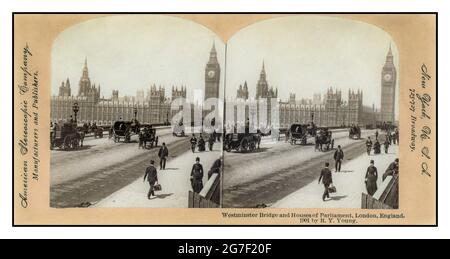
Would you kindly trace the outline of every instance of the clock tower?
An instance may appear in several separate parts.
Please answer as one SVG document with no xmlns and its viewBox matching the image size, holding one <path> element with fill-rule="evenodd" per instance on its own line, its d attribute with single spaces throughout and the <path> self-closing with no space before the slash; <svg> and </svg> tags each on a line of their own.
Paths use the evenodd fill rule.
<svg viewBox="0 0 450 259">
<path fill-rule="evenodd" d="M 215 45 L 214 43 L 210 52 L 210 55 L 208 63 L 206 64 L 205 73 L 205 100 L 209 98 L 219 98 L 219 93 L 220 71 L 220 66 L 218 62 L 216 48 L 215 50 Z"/>
<path fill-rule="evenodd" d="M 394 65 L 392 51 L 390 45 L 389 49 L 384 66 L 383 66 L 381 74 L 381 121 L 388 123 L 388 122 L 393 123 L 395 122 L 395 101 L 396 79 L 396 69 Z"/>
</svg>

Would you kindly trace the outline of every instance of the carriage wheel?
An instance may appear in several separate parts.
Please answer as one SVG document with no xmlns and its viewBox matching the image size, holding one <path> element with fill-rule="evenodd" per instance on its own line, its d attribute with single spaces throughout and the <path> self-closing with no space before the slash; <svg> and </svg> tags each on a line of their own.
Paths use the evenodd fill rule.
<svg viewBox="0 0 450 259">
<path fill-rule="evenodd" d="M 73 141 L 73 146 L 72 144 L 73 148 L 73 149 L 77 149 L 79 147 L 80 143 L 80 139 L 76 138 L 74 138 Z"/>
<path fill-rule="evenodd" d="M 301 143 L 302 145 L 306 145 L 307 140 L 305 135 L 302 139 Z"/>
<path fill-rule="evenodd" d="M 63 144 L 62 146 L 64 150 L 68 150 L 66 149 L 70 148 L 71 142 L 71 138 L 68 136 L 67 135 L 64 139 Z"/>
</svg>

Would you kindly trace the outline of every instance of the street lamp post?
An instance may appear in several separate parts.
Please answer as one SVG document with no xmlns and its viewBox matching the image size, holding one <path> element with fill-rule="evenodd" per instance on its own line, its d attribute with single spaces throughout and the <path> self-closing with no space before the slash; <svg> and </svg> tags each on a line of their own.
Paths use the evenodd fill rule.
<svg viewBox="0 0 450 259">
<path fill-rule="evenodd" d="M 79 110 L 79 105 L 76 101 L 75 103 L 73 103 L 72 109 L 74 113 L 74 123 L 77 124 L 77 114 Z"/>
<path fill-rule="evenodd" d="M 134 120 L 137 121 L 137 112 L 138 112 L 136 107 L 133 108 L 134 116 Z"/>
</svg>

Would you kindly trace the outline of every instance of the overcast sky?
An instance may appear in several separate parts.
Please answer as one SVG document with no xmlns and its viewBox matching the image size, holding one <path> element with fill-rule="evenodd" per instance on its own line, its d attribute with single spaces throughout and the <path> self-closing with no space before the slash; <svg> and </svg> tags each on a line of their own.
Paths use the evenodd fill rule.
<svg viewBox="0 0 450 259">
<path fill-rule="evenodd" d="M 188 97 L 192 97 L 193 89 L 204 89 L 204 71 L 213 42 L 215 41 L 219 62 L 224 72 L 224 43 L 211 31 L 202 25 L 180 18 L 158 15 L 119 15 L 110 17 L 93 19 L 73 26 L 61 33 L 54 43 L 52 54 L 52 93 L 56 95 L 61 81 L 69 77 L 72 89 L 72 94 L 78 94 L 78 83 L 81 76 L 85 57 L 87 57 L 90 78 L 92 83 L 101 84 L 101 95 L 107 98 L 111 97 L 113 89 L 119 89 L 119 96 L 130 95 L 135 96 L 138 89 L 148 89 L 152 83 L 166 85 L 166 91 L 170 97 L 172 85 L 186 85 L 188 89 Z M 221 82 L 221 88 L 223 89 L 224 76 L 222 71 Z"/>
<path fill-rule="evenodd" d="M 381 83 L 381 71 L 391 42 L 396 66 L 398 71 L 398 54 L 395 44 L 387 33 L 377 27 L 364 23 L 346 19 L 318 16 L 299 15 L 290 17 L 276 18 L 256 23 L 241 30 L 230 39 L 227 46 L 227 96 L 235 96 L 237 87 L 246 80 L 250 89 L 250 96 L 254 97 L 256 92 L 256 85 L 264 58 L 268 84 L 278 87 L 279 97 L 283 100 L 287 100 L 291 92 L 296 94 L 297 99 L 304 97 L 311 98 L 314 93 L 324 93 L 329 86 L 341 89 L 346 100 L 348 88 L 364 90 L 364 104 L 380 107 Z"/>
<path fill-rule="evenodd" d="M 280 99 L 286 100 L 291 92 L 296 93 L 297 99 L 304 97 L 311 98 L 314 93 L 323 93 L 330 86 L 342 89 L 345 100 L 348 88 L 364 90 L 364 104 L 379 107 L 381 90 L 381 71 L 390 43 L 394 54 L 394 60 L 398 71 L 398 53 L 395 44 L 389 35 L 379 28 L 365 23 L 339 18 L 309 15 L 299 15 L 266 20 L 249 26 L 236 33 L 229 41 L 227 47 L 227 96 L 235 98 L 237 86 L 247 80 L 250 90 L 250 96 L 255 96 L 255 88 L 264 58 L 269 85 L 278 87 Z M 204 71 L 212 44 L 215 42 L 222 71 L 221 82 L 222 90 L 224 79 L 225 45 L 213 32 L 201 25 L 181 18 L 159 15 L 120 15 L 112 17 L 98 18 L 72 26 L 60 34 L 54 43 L 52 54 L 52 92 L 56 95 L 61 81 L 69 77 L 73 94 L 77 94 L 79 81 L 85 57 L 87 57 L 91 81 L 102 86 L 102 96 L 109 98 L 113 89 L 119 89 L 119 95 L 135 95 L 138 89 L 148 89 L 152 83 L 166 85 L 166 92 L 170 95 L 171 86 L 185 84 L 188 88 L 188 97 L 192 97 L 193 89 L 204 89 Z"/>
</svg>

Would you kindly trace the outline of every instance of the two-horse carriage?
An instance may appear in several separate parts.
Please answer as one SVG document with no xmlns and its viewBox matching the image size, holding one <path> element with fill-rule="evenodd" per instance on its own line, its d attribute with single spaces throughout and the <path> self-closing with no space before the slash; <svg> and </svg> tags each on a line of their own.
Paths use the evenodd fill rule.
<svg viewBox="0 0 450 259">
<path fill-rule="evenodd" d="M 288 130 L 286 140 L 288 141 L 293 145 L 297 144 L 297 142 L 300 142 L 300 144 L 305 145 L 307 144 L 307 138 L 311 136 L 316 136 L 316 128 L 314 124 L 307 125 L 303 124 L 292 124 Z"/>
<path fill-rule="evenodd" d="M 315 137 L 315 149 L 321 151 L 326 151 L 330 150 L 334 148 L 334 140 L 332 137 L 332 132 L 327 128 L 323 128 L 319 130 L 318 131 Z"/>
<path fill-rule="evenodd" d="M 84 123 L 82 127 L 81 126 L 80 131 L 84 131 L 82 132 L 86 135 L 90 133 L 95 137 L 93 138 L 103 138 L 103 134 L 104 128 L 100 126 L 97 126 L 95 122 L 93 125 L 92 125 L 85 123 Z"/>
<path fill-rule="evenodd" d="M 353 125 L 355 126 L 351 126 L 349 130 L 349 138 L 352 139 L 360 139 L 361 137 L 361 130 L 359 126 Z"/>
<path fill-rule="evenodd" d="M 57 147 L 64 150 L 73 149 L 71 150 L 77 149 L 83 145 L 84 136 L 84 132 L 78 128 L 76 124 L 68 122 L 56 126 L 51 139 L 51 149 Z"/>
<path fill-rule="evenodd" d="M 260 144 L 261 140 L 261 135 L 258 133 L 228 133 L 225 135 L 224 144 L 224 149 L 228 152 L 232 152 L 230 151 L 235 150 L 239 152 L 243 152 L 252 151 L 258 149 L 259 149 Z"/>
<path fill-rule="evenodd" d="M 139 122 L 135 121 L 116 121 L 113 125 L 110 131 L 110 138 L 113 138 L 114 142 L 119 142 L 123 138 L 126 143 L 130 142 L 131 140 L 131 136 L 137 134 L 139 134 L 140 130 L 140 126 Z"/>
<path fill-rule="evenodd" d="M 156 137 L 156 129 L 155 129 L 150 126 L 145 126 L 139 133 L 139 147 L 142 148 L 147 148 L 147 144 L 149 144 L 151 148 L 158 145 L 158 141 L 159 139 L 157 135 Z"/>
</svg>

